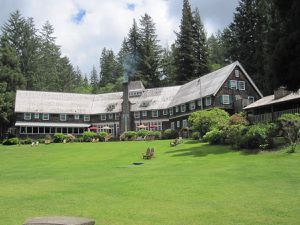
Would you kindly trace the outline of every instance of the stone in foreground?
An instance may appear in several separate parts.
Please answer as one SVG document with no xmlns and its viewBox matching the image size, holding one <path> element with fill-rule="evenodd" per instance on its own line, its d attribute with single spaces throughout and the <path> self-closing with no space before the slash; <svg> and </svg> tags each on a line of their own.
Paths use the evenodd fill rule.
<svg viewBox="0 0 300 225">
<path fill-rule="evenodd" d="M 94 225 L 95 223 L 95 221 L 91 219 L 75 217 L 35 217 L 37 218 L 33 218 L 26 221 L 23 225 Z"/>
</svg>

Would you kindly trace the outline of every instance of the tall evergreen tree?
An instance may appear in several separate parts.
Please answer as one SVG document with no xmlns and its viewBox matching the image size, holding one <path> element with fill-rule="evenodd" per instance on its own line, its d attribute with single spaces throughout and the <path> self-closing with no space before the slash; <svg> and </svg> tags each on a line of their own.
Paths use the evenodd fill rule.
<svg viewBox="0 0 300 225">
<path fill-rule="evenodd" d="M 201 20 L 200 14 L 198 9 L 197 7 L 193 13 L 193 29 L 194 49 L 195 62 L 194 65 L 195 69 L 194 73 L 194 77 L 198 77 L 205 74 L 209 71 L 208 66 L 208 54 L 207 39 L 205 30 Z"/>
<path fill-rule="evenodd" d="M 140 40 L 141 38 L 140 45 L 140 59 L 139 70 L 141 74 L 141 77 L 147 87 L 158 87 L 160 84 L 160 74 L 159 70 L 161 58 L 161 46 L 157 43 L 159 42 L 157 38 L 156 32 L 155 25 L 151 18 L 147 13 L 140 19 Z"/>
<path fill-rule="evenodd" d="M 175 47 L 173 43 L 169 49 L 168 45 L 167 47 L 163 49 L 162 56 L 161 64 L 162 72 L 162 85 L 164 86 L 168 86 L 173 85 L 176 83 L 174 77 L 176 73 L 176 68 L 175 64 L 174 51 Z"/>
<path fill-rule="evenodd" d="M 99 83 L 102 87 L 109 83 L 114 83 L 120 75 L 118 69 L 119 69 L 117 61 L 115 56 L 113 50 L 107 50 L 105 47 L 102 51 L 100 59 L 100 81 Z"/>
<path fill-rule="evenodd" d="M 99 80 L 98 78 L 97 71 L 94 65 L 93 67 L 90 74 L 90 84 L 92 89 L 92 93 L 97 93 L 98 91 Z"/>
<path fill-rule="evenodd" d="M 194 46 L 193 17 L 190 4 L 188 0 L 183 0 L 183 4 L 182 15 L 179 33 L 176 33 L 177 37 L 175 45 L 176 46 L 175 55 L 175 64 L 177 68 L 176 71 L 176 75 L 175 79 L 177 84 L 182 84 L 189 80 L 193 79 L 195 72 L 194 66 L 195 64 Z"/>
</svg>

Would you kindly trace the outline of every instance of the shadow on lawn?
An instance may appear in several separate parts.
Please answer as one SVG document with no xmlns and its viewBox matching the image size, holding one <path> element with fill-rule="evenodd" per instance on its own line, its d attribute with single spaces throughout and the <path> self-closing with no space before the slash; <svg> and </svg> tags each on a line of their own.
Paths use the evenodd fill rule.
<svg viewBox="0 0 300 225">
<path fill-rule="evenodd" d="M 167 151 L 166 154 L 172 154 L 172 157 L 185 156 L 203 157 L 208 155 L 211 154 L 223 154 L 231 152 L 233 152 L 234 151 L 229 148 L 227 148 L 223 146 L 214 146 L 207 144 L 205 144 L 200 146 L 187 148 L 173 150 L 171 151 Z"/>
</svg>

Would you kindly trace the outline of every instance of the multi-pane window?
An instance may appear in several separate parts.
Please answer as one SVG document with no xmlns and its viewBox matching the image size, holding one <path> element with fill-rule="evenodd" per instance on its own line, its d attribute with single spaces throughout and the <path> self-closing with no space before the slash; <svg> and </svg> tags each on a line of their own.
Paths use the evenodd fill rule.
<svg viewBox="0 0 300 225">
<path fill-rule="evenodd" d="M 196 107 L 195 102 L 190 102 L 189 104 L 189 108 L 190 110 L 194 110 Z"/>
<path fill-rule="evenodd" d="M 104 121 L 106 120 L 106 114 L 101 114 L 101 120 Z"/>
<path fill-rule="evenodd" d="M 112 120 L 113 118 L 113 114 L 109 114 L 109 119 Z"/>
<path fill-rule="evenodd" d="M 163 111 L 163 115 L 168 115 L 168 110 L 164 109 Z"/>
<path fill-rule="evenodd" d="M 31 120 L 31 113 L 24 113 L 24 120 Z"/>
<path fill-rule="evenodd" d="M 186 110 L 186 106 L 187 105 L 183 104 L 181 106 L 181 112 L 185 112 Z"/>
<path fill-rule="evenodd" d="M 171 129 L 174 130 L 175 130 L 175 122 L 171 122 Z"/>
<path fill-rule="evenodd" d="M 226 105 L 226 104 L 230 104 L 230 99 L 229 95 L 222 95 L 222 103 Z"/>
<path fill-rule="evenodd" d="M 197 101 L 197 105 L 200 106 L 202 105 L 202 99 L 200 99 Z"/>
<path fill-rule="evenodd" d="M 158 117 L 158 110 L 153 110 L 152 113 L 152 117 Z"/>
<path fill-rule="evenodd" d="M 170 116 L 174 115 L 173 114 L 173 108 L 170 108 L 169 111 Z"/>
<path fill-rule="evenodd" d="M 178 113 L 179 111 L 179 107 L 177 105 L 175 108 L 175 112 Z"/>
<path fill-rule="evenodd" d="M 143 117 L 147 117 L 147 111 L 142 111 L 142 115 Z"/>
<path fill-rule="evenodd" d="M 118 120 L 119 120 L 120 116 L 120 113 L 116 113 L 115 115 L 115 119 Z"/>
<path fill-rule="evenodd" d="M 34 113 L 34 119 L 39 119 L 39 113 Z"/>
<path fill-rule="evenodd" d="M 250 104 L 254 102 L 255 100 L 256 99 L 252 96 L 248 96 L 248 99 Z"/>
<path fill-rule="evenodd" d="M 183 128 L 187 128 L 188 127 L 188 123 L 186 119 L 182 121 L 182 124 Z"/>
<path fill-rule="evenodd" d="M 79 120 L 80 116 L 79 114 L 75 114 L 74 117 L 75 120 Z"/>
<path fill-rule="evenodd" d="M 60 114 L 60 121 L 66 121 L 67 119 L 67 115 L 65 114 Z"/>
<path fill-rule="evenodd" d="M 43 120 L 49 120 L 49 114 L 45 113 L 43 115 Z"/>
<path fill-rule="evenodd" d="M 177 128 L 181 127 L 180 126 L 180 121 L 177 121 Z"/>
<path fill-rule="evenodd" d="M 205 104 L 206 106 L 210 106 L 211 104 L 211 97 L 209 96 L 210 97 L 206 97 L 205 100 Z"/>
<path fill-rule="evenodd" d="M 240 75 L 240 71 L 237 69 L 235 69 L 235 77 L 239 77 Z"/>
<path fill-rule="evenodd" d="M 90 115 L 84 115 L 84 121 L 90 121 Z"/>
<path fill-rule="evenodd" d="M 230 80 L 230 89 L 237 89 L 237 80 Z"/>
<path fill-rule="evenodd" d="M 241 90 L 245 90 L 245 81 L 238 81 L 238 89 Z"/>
<path fill-rule="evenodd" d="M 140 112 L 138 111 L 136 112 L 134 112 L 134 117 L 135 119 L 139 119 L 140 117 Z"/>
</svg>

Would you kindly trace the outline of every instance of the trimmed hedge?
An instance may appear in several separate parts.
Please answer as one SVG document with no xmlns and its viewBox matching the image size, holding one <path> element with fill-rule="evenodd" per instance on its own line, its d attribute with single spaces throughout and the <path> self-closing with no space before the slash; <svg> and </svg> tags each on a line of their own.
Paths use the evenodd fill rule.
<svg viewBox="0 0 300 225">
<path fill-rule="evenodd" d="M 10 139 L 5 139 L 2 144 L 5 145 L 15 145 L 19 144 L 19 139 L 17 138 L 8 138 Z"/>
</svg>

